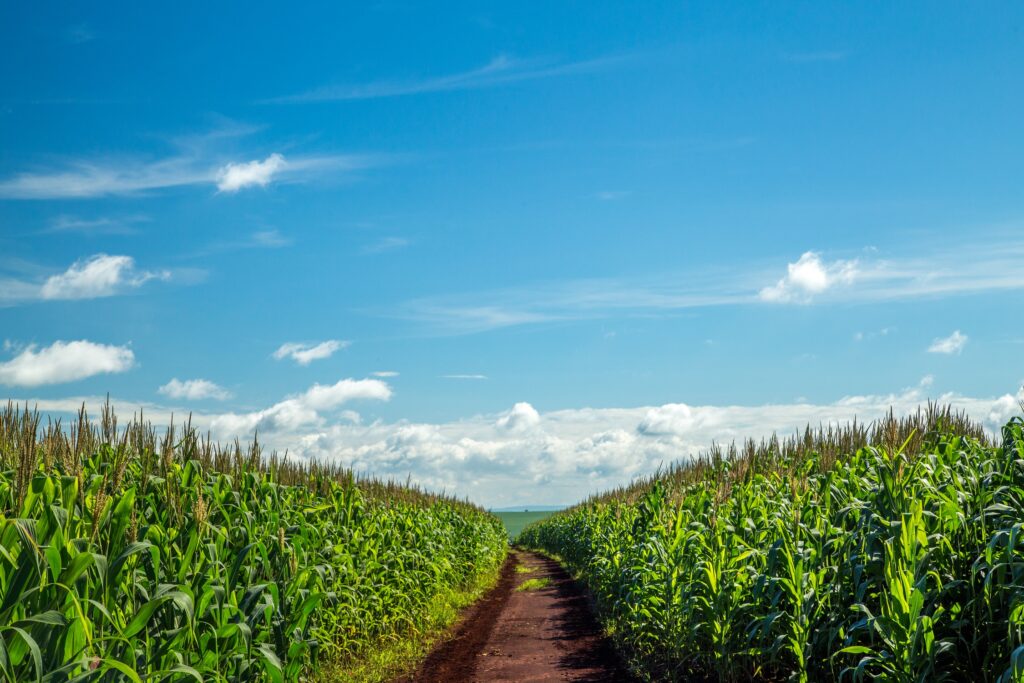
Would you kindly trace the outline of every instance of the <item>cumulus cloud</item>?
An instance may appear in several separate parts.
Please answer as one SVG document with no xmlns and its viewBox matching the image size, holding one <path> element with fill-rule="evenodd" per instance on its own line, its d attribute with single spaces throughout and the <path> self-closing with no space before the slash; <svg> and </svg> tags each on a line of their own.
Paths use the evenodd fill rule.
<svg viewBox="0 0 1024 683">
<path fill-rule="evenodd" d="M 773 302 L 807 302 L 814 296 L 820 294 L 833 287 L 851 283 L 856 279 L 858 272 L 856 261 L 837 261 L 825 263 L 817 253 L 809 251 L 801 255 L 797 262 L 788 264 L 786 276 L 773 285 L 760 289 L 759 298 L 764 301 Z"/>
<path fill-rule="evenodd" d="M 241 163 L 230 163 L 222 167 L 217 174 L 217 186 L 219 191 L 232 193 L 251 186 L 266 187 L 270 182 L 274 175 L 285 169 L 287 163 L 281 154 L 273 153 L 262 161 L 257 160 Z"/>
<path fill-rule="evenodd" d="M 203 379 L 193 379 L 181 381 L 173 377 L 169 382 L 158 389 L 159 393 L 175 399 L 200 400 L 204 399 L 227 400 L 233 396 L 229 391 L 213 382 Z"/>
<path fill-rule="evenodd" d="M 330 411 L 348 402 L 358 399 L 388 401 L 392 394 L 390 387 L 383 381 L 375 379 L 344 379 L 332 385 L 315 384 L 303 393 L 289 397 L 263 410 L 240 414 L 231 413 L 215 416 L 211 422 L 212 431 L 221 436 L 251 435 L 256 430 L 262 433 L 289 432 L 321 424 L 323 419 L 322 413 Z M 352 414 L 348 412 L 346 420 L 352 421 Z"/>
<path fill-rule="evenodd" d="M 500 417 L 496 422 L 496 426 L 500 429 L 515 432 L 519 432 L 526 431 L 535 427 L 539 424 L 540 420 L 539 414 L 531 404 L 526 402 L 519 402 L 514 405 L 512 409 Z"/>
<path fill-rule="evenodd" d="M 1024 384 L 1023 384 L 1015 395 L 1005 394 L 993 403 L 987 416 L 987 420 L 990 425 L 997 426 L 1005 423 L 1011 418 L 1017 415 L 1024 413 Z"/>
<path fill-rule="evenodd" d="M 641 434 L 648 436 L 682 435 L 691 430 L 694 424 L 693 410 L 687 405 L 683 403 L 673 403 L 649 409 L 637 427 L 637 431 Z"/>
<path fill-rule="evenodd" d="M 124 372 L 134 366 L 134 353 L 126 347 L 99 344 L 84 340 L 70 342 L 58 341 L 47 347 L 39 349 L 34 345 L 29 345 L 13 358 L 0 364 L 0 384 L 12 386 L 24 386 L 28 387 L 69 382 L 100 374 Z"/>
<path fill-rule="evenodd" d="M 132 288 L 136 288 L 153 279 L 165 280 L 171 278 L 168 271 L 158 272 L 140 271 L 136 269 L 134 258 L 122 255 L 109 255 L 101 253 L 74 263 L 65 272 L 51 276 L 43 283 L 39 294 L 40 298 L 50 300 L 67 300 L 97 298 L 111 296 Z"/>
<path fill-rule="evenodd" d="M 968 340 L 968 336 L 960 332 L 960 330 L 955 330 L 952 334 L 947 337 L 934 339 L 932 343 L 927 350 L 930 353 L 936 353 L 949 355 L 961 353 Z"/>
<path fill-rule="evenodd" d="M 350 342 L 342 340 L 329 340 L 314 344 L 291 342 L 283 344 L 274 352 L 273 357 L 278 360 L 290 358 L 300 365 L 305 366 L 314 361 L 328 358 L 336 352 L 349 346 Z"/>
</svg>

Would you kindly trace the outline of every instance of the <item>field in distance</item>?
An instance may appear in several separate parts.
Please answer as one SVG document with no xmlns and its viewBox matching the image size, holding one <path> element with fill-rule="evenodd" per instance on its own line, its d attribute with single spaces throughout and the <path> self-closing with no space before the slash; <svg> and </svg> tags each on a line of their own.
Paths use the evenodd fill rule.
<svg viewBox="0 0 1024 683">
<path fill-rule="evenodd" d="M 493 514 L 497 516 L 505 525 L 510 539 L 514 539 L 527 526 L 532 523 L 546 518 L 557 512 L 560 508 L 549 506 L 543 506 L 551 509 L 525 509 L 521 508 L 516 510 L 492 510 Z"/>
</svg>

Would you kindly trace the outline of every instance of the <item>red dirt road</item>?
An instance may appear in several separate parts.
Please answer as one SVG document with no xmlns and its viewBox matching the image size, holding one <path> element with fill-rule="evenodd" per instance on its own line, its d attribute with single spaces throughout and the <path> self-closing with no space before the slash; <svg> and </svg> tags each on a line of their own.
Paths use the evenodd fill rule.
<svg viewBox="0 0 1024 683">
<path fill-rule="evenodd" d="M 472 608 L 457 630 L 454 637 L 437 648 L 413 676 L 401 680 L 419 683 L 474 683 L 571 681 L 593 683 L 609 681 L 627 683 L 634 680 L 623 667 L 590 611 L 585 593 L 556 562 L 531 553 L 514 551 L 503 571 L 497 587 Z M 548 578 L 551 584 L 539 590 L 515 591 L 526 579 Z M 515 572 L 516 565 L 532 568 L 530 573 Z"/>
</svg>

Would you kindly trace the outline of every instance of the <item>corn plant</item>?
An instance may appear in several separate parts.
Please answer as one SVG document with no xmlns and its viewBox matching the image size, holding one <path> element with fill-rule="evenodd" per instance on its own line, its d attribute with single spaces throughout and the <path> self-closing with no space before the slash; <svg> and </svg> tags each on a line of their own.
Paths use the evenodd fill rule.
<svg viewBox="0 0 1024 683">
<path fill-rule="evenodd" d="M 650 680 L 885 681 L 904 683 L 947 680 L 1024 681 L 1024 420 L 1014 417 L 996 440 L 962 414 L 931 405 L 928 409 L 900 419 L 891 414 L 875 424 L 805 431 L 792 438 L 720 448 L 620 490 L 596 497 L 526 528 L 516 542 L 559 556 L 592 589 L 601 617 L 636 670 Z"/>
<path fill-rule="evenodd" d="M 0 412 L 0 679 L 6 683 L 209 681 L 299 681 L 325 659 L 343 662 L 422 627 L 429 602 L 436 596 L 498 569 L 508 544 L 500 520 L 469 504 L 394 484 L 357 479 L 343 469 L 315 464 L 301 465 L 263 456 L 256 444 L 223 448 L 203 439 L 192 428 L 169 429 L 160 441 L 151 426 L 137 419 L 120 430 L 109 407 L 97 427 L 83 413 L 68 429 L 55 422 L 42 427 L 38 414 L 9 406 Z"/>
</svg>

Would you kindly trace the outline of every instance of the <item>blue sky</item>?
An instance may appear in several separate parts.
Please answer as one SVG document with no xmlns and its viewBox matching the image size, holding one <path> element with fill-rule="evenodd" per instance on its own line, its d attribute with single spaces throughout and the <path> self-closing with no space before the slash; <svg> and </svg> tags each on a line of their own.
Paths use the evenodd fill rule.
<svg viewBox="0 0 1024 683">
<path fill-rule="evenodd" d="M 913 406 L 931 397 L 955 402 L 994 426 L 1010 414 L 1022 380 L 1024 251 L 1020 173 L 1024 9 L 1014 3 L 861 5 L 818 3 L 646 3 L 642 13 L 618 3 L 446 3 L 442 8 L 383 2 L 368 6 L 108 3 L 7 4 L 0 11 L 0 379 L 5 394 L 57 413 L 108 394 L 128 412 L 143 406 L 157 421 L 190 410 L 221 438 L 260 429 L 271 444 L 303 457 L 331 458 L 382 476 L 412 477 L 489 505 L 570 501 L 722 440 Z"/>
</svg>

